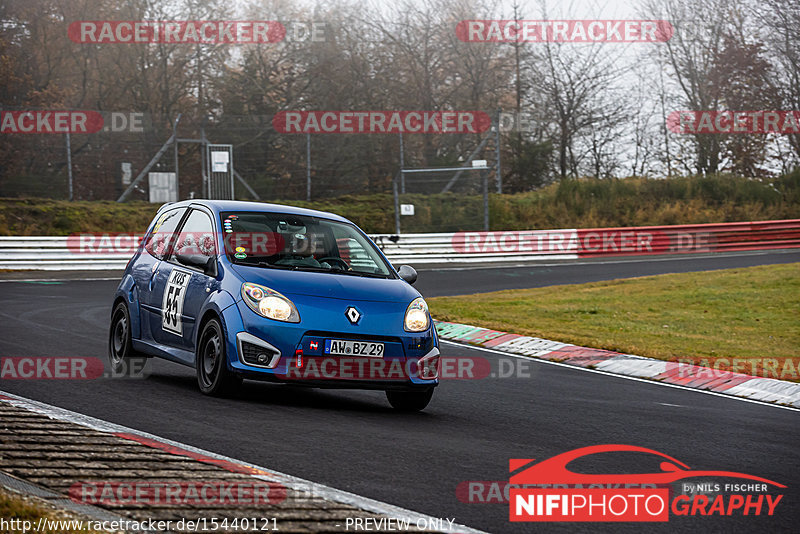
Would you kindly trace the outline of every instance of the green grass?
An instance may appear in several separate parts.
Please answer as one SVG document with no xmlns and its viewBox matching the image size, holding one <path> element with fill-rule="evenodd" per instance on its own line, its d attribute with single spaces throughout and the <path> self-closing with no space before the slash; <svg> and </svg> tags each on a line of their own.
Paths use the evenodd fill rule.
<svg viewBox="0 0 800 534">
<path fill-rule="evenodd" d="M 639 226 L 726 222 L 800 218 L 800 169 L 792 173 L 767 182 L 726 175 L 661 179 L 632 178 L 607 180 L 567 180 L 536 191 L 518 194 L 490 195 L 490 221 L 492 230 L 513 230 Z M 142 232 L 159 206 L 142 202 L 85 201 L 69 202 L 61 200 L 0 198 L 0 235 L 64 235 L 81 232 Z M 483 205 L 480 195 L 446 194 L 401 194 L 401 202 L 415 204 L 415 216 L 401 218 L 403 233 L 428 232 L 448 232 L 482 229 Z M 393 233 L 394 227 L 393 197 L 389 194 L 372 194 L 306 201 L 279 199 L 263 199 L 266 201 L 312 208 L 337 213 L 352 220 L 369 233 Z"/>
<path fill-rule="evenodd" d="M 67 235 L 80 232 L 143 232 L 161 205 L 142 202 L 118 203 L 111 201 L 83 201 L 71 202 L 60 200 L 38 199 L 0 199 L 0 235 Z"/>
<path fill-rule="evenodd" d="M 432 315 L 439 320 L 457 322 L 580 345 L 669 360 L 688 359 L 698 362 L 720 358 L 797 358 L 800 354 L 800 264 L 790 264 L 683 274 L 673 274 L 613 281 L 428 299 Z"/>
<path fill-rule="evenodd" d="M 11 534 L 28 534 L 36 529 L 40 518 L 46 518 L 52 521 L 74 521 L 80 519 L 76 515 L 59 511 L 39 499 L 31 497 L 24 497 L 19 494 L 0 489 L 0 517 L 6 520 L 9 525 L 19 526 L 21 522 L 28 521 L 32 524 L 33 528 L 27 531 L 9 528 L 1 531 Z M 63 528 L 67 526 L 63 522 L 60 529 L 44 528 L 38 533 L 43 534 L 58 534 L 75 533 L 100 534 L 96 531 L 86 529 L 85 523 L 83 529 Z M 20 520 L 12 523 L 9 520 Z"/>
</svg>

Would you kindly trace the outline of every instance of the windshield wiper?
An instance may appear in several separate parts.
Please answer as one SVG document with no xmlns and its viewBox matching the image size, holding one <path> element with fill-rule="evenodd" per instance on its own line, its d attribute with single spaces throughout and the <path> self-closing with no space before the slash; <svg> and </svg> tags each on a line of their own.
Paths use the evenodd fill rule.
<svg viewBox="0 0 800 534">
<path fill-rule="evenodd" d="M 352 271 L 335 271 L 335 272 L 348 275 L 355 276 L 375 278 L 388 278 L 388 275 L 383 274 L 379 273 L 372 273 L 368 272 L 351 270 Z"/>
<path fill-rule="evenodd" d="M 340 269 L 317 267 L 304 265 L 276 264 L 262 261 L 256 262 L 247 262 L 242 260 L 234 262 L 237 264 L 267 268 L 298 271 L 316 272 L 320 272 L 372 278 L 378 278 L 385 279 L 390 277 L 385 274 L 351 270 L 347 271 Z"/>
<path fill-rule="evenodd" d="M 238 265 L 258 267 L 271 268 L 289 270 L 295 270 L 296 267 L 291 265 L 273 264 L 267 262 L 261 261 L 255 262 L 251 262 L 239 260 L 235 260 L 233 263 Z"/>
<path fill-rule="evenodd" d="M 303 265 L 292 266 L 296 269 L 295 270 L 301 271 L 320 272 L 336 272 L 331 268 L 318 267 Z"/>
<path fill-rule="evenodd" d="M 247 264 L 247 265 L 268 268 L 287 270 L 300 271 L 323 272 L 332 272 L 332 270 L 328 268 L 319 267 L 304 265 L 278 264 L 261 261 L 260 262 Z"/>
</svg>

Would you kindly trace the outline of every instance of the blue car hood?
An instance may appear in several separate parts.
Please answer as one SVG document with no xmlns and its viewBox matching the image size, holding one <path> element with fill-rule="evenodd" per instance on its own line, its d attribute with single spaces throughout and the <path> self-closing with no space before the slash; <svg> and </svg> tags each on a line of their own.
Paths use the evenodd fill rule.
<svg viewBox="0 0 800 534">
<path fill-rule="evenodd" d="M 282 270 L 231 264 L 231 268 L 236 272 L 243 281 L 264 285 L 287 296 L 296 295 L 378 302 L 399 302 L 408 303 L 421 295 L 402 279 L 385 279 L 326 273 Z"/>
</svg>

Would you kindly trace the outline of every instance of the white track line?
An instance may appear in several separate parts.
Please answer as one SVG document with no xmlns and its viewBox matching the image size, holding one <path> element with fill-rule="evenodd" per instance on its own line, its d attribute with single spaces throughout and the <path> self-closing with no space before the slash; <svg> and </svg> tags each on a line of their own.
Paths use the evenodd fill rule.
<svg viewBox="0 0 800 534">
<path fill-rule="evenodd" d="M 495 354 L 502 355 L 535 362 L 567 368 L 579 371 L 589 372 L 617 378 L 629 380 L 655 385 L 679 389 L 716 396 L 728 399 L 747 402 L 775 408 L 780 408 L 800 413 L 800 409 L 788 406 L 760 401 L 708 390 L 692 388 L 680 385 L 624 375 L 558 362 L 501 351 L 489 348 L 451 341 L 440 337 L 440 342 L 471 349 L 484 351 Z"/>
<path fill-rule="evenodd" d="M 48 416 L 54 419 L 73 423 L 106 433 L 122 432 L 129 433 L 217 459 L 235 463 L 271 473 L 272 477 L 257 475 L 255 476 L 264 480 L 278 482 L 290 488 L 306 493 L 310 492 L 324 499 L 350 505 L 366 511 L 408 521 L 414 526 L 418 520 L 427 522 L 441 520 L 436 518 L 328 486 L 276 471 L 273 469 L 235 459 L 186 444 L 68 410 L 23 397 L 0 390 L 0 395 L 11 398 L 5 401 L 13 405 Z M 455 523 L 452 530 L 442 530 L 439 532 L 478 534 L 486 534 L 485 532 Z"/>
<path fill-rule="evenodd" d="M 587 265 L 605 265 L 631 263 L 651 263 L 673 261 L 681 261 L 719 258 L 790 254 L 800 252 L 800 249 L 774 249 L 772 250 L 735 252 L 697 255 L 692 254 L 663 257 L 658 255 L 647 257 L 633 257 L 629 259 L 620 259 L 598 260 L 591 258 L 586 258 L 582 261 L 568 261 L 554 262 L 536 261 L 521 263 L 490 265 L 475 265 L 436 267 L 431 268 L 421 267 L 417 270 L 421 272 L 430 271 L 451 271 L 501 269 L 515 269 L 523 267 L 549 267 Z M 120 279 L 124 269 L 119 269 L 120 275 L 116 277 L 74 278 L 39 279 L 0 279 L 0 283 L 17 282 L 55 282 L 78 281 L 111 281 Z M 719 270 L 726 269 L 726 267 L 718 267 L 710 270 Z"/>
<path fill-rule="evenodd" d="M 800 249 L 777 249 L 761 251 L 749 251 L 742 253 L 722 253 L 698 255 L 678 255 L 666 256 L 656 255 L 649 257 L 633 257 L 629 259 L 619 259 L 599 260 L 591 258 L 583 258 L 584 261 L 540 262 L 536 261 L 532 262 L 510 264 L 431 268 L 421 268 L 417 271 L 451 271 L 501 269 L 516 269 L 526 267 L 550 267 L 569 266 L 608 265 L 634 263 L 652 263 L 674 261 L 681 261 L 738 257 L 790 254 L 800 252 Z M 709 270 L 719 270 L 732 269 L 728 267 L 715 267 L 711 269 L 704 269 L 700 271 L 689 271 L 692 272 L 701 272 Z M 746 267 L 731 267 L 735 268 L 748 268 Z M 786 263 L 795 263 L 793 260 Z M 645 276 L 657 276 L 655 275 L 641 275 Z"/>
</svg>

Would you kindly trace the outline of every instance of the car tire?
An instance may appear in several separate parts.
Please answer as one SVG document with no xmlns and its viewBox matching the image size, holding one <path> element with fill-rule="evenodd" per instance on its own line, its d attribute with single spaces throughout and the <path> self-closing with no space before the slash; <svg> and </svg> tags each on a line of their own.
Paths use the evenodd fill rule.
<svg viewBox="0 0 800 534">
<path fill-rule="evenodd" d="M 213 396 L 227 396 L 234 392 L 242 383 L 242 378 L 234 374 L 228 369 L 224 333 L 220 323 L 217 319 L 211 319 L 205 324 L 196 349 L 196 371 L 198 385 L 202 393 Z"/>
<path fill-rule="evenodd" d="M 114 308 L 112 312 L 109 334 L 109 359 L 112 375 L 116 377 L 131 376 L 141 373 L 148 358 L 139 353 L 133 349 L 131 329 L 130 316 L 126 303 L 120 301 Z"/>
<path fill-rule="evenodd" d="M 391 406 L 396 410 L 404 412 L 415 412 L 420 411 L 427 407 L 433 395 L 434 388 L 430 388 L 420 391 L 402 391 L 386 390 L 386 396 Z"/>
</svg>

